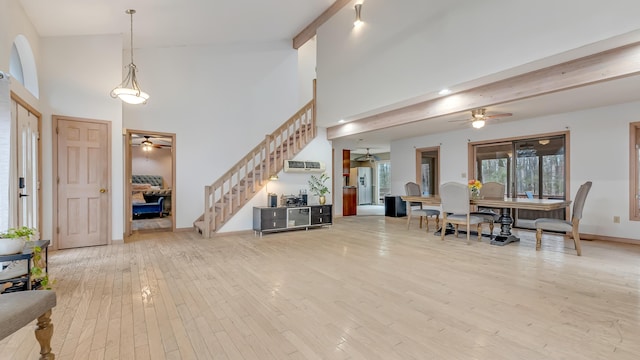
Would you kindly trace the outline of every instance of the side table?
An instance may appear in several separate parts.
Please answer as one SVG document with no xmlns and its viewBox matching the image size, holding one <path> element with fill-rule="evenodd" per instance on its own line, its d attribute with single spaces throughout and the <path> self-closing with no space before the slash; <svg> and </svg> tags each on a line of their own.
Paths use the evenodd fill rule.
<svg viewBox="0 0 640 360">
<path fill-rule="evenodd" d="M 0 284 L 8 282 L 15 283 L 12 287 L 8 288 L 5 292 L 10 292 L 26 290 L 32 290 L 31 277 L 31 265 L 34 254 L 34 247 L 39 246 L 44 251 L 45 269 L 48 273 L 48 247 L 50 244 L 50 240 L 39 240 L 37 241 L 27 241 L 23 249 L 22 253 L 7 255 L 0 255 L 0 262 L 7 262 L 12 261 L 27 260 L 27 268 L 26 273 L 19 274 L 15 277 L 0 280 Z M 1 271 L 0 275 L 2 275 Z"/>
</svg>

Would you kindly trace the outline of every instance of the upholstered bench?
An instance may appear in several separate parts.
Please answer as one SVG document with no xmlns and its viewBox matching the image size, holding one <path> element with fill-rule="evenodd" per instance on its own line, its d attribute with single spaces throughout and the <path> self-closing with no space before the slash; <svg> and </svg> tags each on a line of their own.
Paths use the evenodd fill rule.
<svg viewBox="0 0 640 360">
<path fill-rule="evenodd" d="M 50 345 L 53 332 L 53 325 L 50 318 L 51 314 L 51 310 L 56 304 L 56 296 L 55 292 L 48 290 L 35 290 L 0 294 L 0 340 L 12 334 L 30 323 L 37 318 L 37 327 L 35 331 L 36 338 L 40 345 L 41 360 L 45 359 L 50 360 L 55 358 Z"/>
</svg>

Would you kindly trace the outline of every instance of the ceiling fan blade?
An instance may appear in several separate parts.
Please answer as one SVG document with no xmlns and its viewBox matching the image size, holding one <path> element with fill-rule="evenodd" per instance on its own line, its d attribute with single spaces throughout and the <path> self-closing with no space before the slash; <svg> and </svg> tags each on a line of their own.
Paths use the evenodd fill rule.
<svg viewBox="0 0 640 360">
<path fill-rule="evenodd" d="M 486 119 L 490 119 L 504 117 L 512 116 L 514 114 L 510 113 L 501 113 L 503 114 L 487 115 L 483 118 Z"/>
<path fill-rule="evenodd" d="M 454 120 L 448 120 L 448 122 L 470 122 L 474 120 L 472 119 L 458 119 Z"/>
</svg>

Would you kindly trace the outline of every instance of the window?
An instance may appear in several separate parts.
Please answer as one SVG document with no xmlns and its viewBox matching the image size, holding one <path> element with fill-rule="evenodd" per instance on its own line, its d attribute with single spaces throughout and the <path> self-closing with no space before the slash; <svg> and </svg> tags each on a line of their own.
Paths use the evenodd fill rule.
<svg viewBox="0 0 640 360">
<path fill-rule="evenodd" d="M 526 138 L 492 143 L 472 144 L 475 160 L 470 169 L 469 178 L 476 178 L 483 182 L 497 182 L 505 184 L 506 195 L 512 197 L 524 197 L 531 196 L 538 198 L 565 199 L 566 193 L 566 173 L 565 142 L 566 134 L 555 134 L 550 136 Z M 529 210 L 517 210 L 514 215 L 515 225 L 521 227 L 532 227 L 534 220 L 540 217 L 548 217 L 564 219 L 566 215 L 566 210 L 562 209 L 554 212 L 544 212 Z"/>
<path fill-rule="evenodd" d="M 391 165 L 389 160 L 383 160 L 378 162 L 377 163 L 377 169 L 378 191 L 378 203 L 383 204 L 384 202 L 384 197 L 391 195 L 391 171 L 390 169 Z"/>
<path fill-rule="evenodd" d="M 630 123 L 630 181 L 629 179 L 630 187 L 630 220 L 640 221 L 640 122 Z"/>
</svg>

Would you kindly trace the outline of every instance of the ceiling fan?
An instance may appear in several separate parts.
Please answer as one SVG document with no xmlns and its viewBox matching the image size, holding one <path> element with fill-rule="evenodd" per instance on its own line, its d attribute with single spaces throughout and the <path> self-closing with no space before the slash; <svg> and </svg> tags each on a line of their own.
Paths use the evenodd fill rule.
<svg viewBox="0 0 640 360">
<path fill-rule="evenodd" d="M 484 127 L 487 120 L 505 117 L 512 116 L 512 113 L 505 113 L 490 115 L 486 115 L 486 108 L 479 108 L 471 110 L 471 115 L 472 115 L 470 119 L 458 120 L 452 120 L 449 122 L 471 122 L 472 126 L 478 129 Z"/>
<path fill-rule="evenodd" d="M 379 161 L 380 159 L 379 157 L 375 155 L 370 153 L 370 149 L 368 147 L 366 150 L 366 154 L 357 158 L 353 159 L 356 161 L 371 161 L 369 162 Z"/>
<path fill-rule="evenodd" d="M 144 151 L 148 151 L 152 148 L 171 148 L 171 142 L 170 138 L 165 138 L 163 137 L 150 135 L 132 134 L 132 146 L 142 146 Z"/>
</svg>

